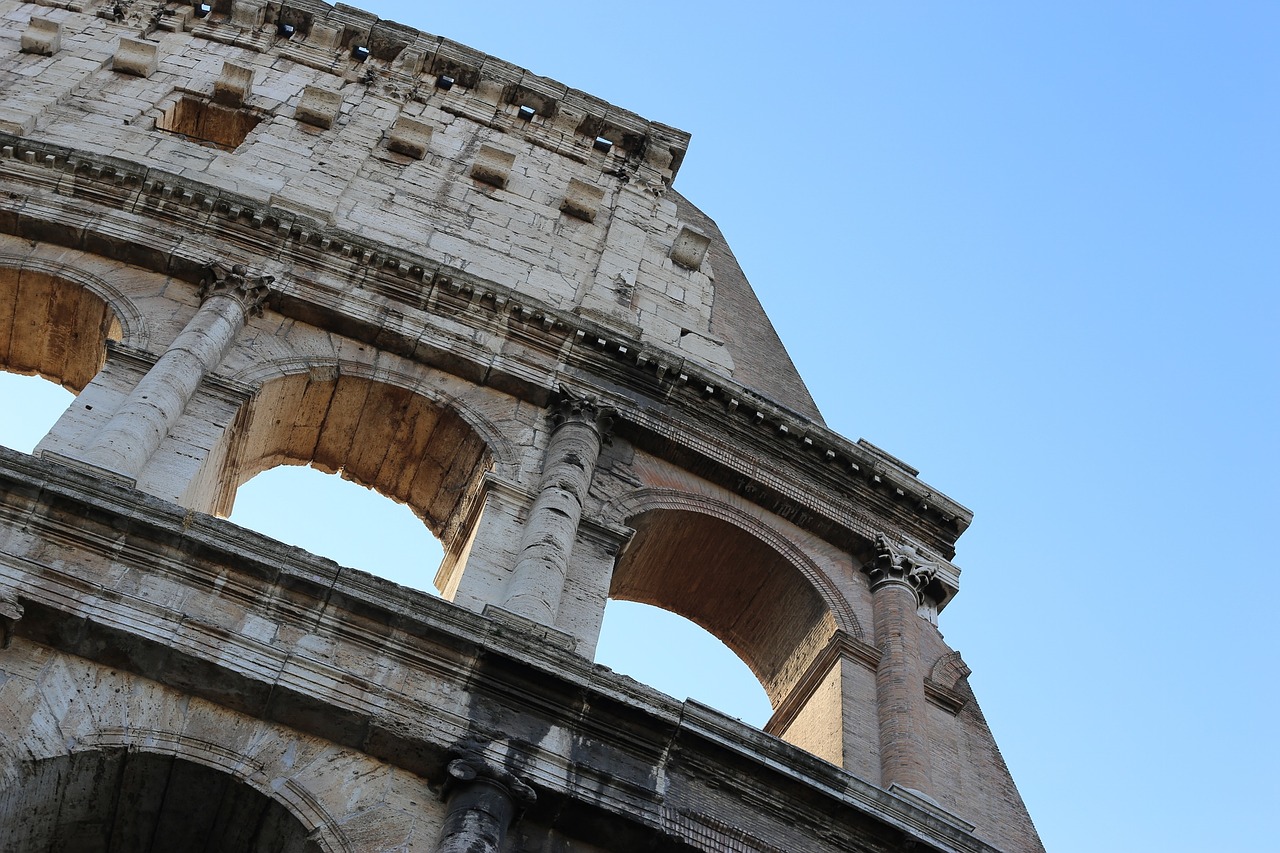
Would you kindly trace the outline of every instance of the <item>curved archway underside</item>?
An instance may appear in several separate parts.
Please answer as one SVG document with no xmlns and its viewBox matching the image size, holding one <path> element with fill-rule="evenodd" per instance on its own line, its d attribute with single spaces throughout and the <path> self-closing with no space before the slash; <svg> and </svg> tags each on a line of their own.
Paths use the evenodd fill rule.
<svg viewBox="0 0 1280 853">
<path fill-rule="evenodd" d="M 0 266 L 0 368 L 20 374 L 37 374 L 78 393 L 87 385 L 104 363 L 107 339 L 120 339 L 120 323 L 103 300 L 80 285 L 38 270 Z"/>
<path fill-rule="evenodd" d="M 31 853 L 168 853 L 172 851 L 201 851 L 205 853 L 320 853 L 322 847 L 308 838 L 306 828 L 284 806 L 224 772 L 171 755 L 116 749 L 81 752 L 28 764 L 21 780 L 0 793 L 0 849 Z"/>
<path fill-rule="evenodd" d="M 491 465 L 491 454 L 483 439 L 458 415 L 405 388 L 360 377 L 323 372 L 295 374 L 266 382 L 250 405 L 243 434 L 233 454 L 225 481 L 231 490 L 263 471 L 281 464 L 310 465 L 327 473 L 335 473 L 411 507 L 437 538 L 444 538 L 447 527 L 466 497 Z"/>
<path fill-rule="evenodd" d="M 637 531 L 614 571 L 609 597 L 653 605 L 685 617 L 707 629 L 743 659 L 761 683 L 776 708 L 836 630 L 836 620 L 816 590 L 793 564 L 753 535 L 719 518 L 694 512 L 654 508 L 627 521 Z"/>
</svg>

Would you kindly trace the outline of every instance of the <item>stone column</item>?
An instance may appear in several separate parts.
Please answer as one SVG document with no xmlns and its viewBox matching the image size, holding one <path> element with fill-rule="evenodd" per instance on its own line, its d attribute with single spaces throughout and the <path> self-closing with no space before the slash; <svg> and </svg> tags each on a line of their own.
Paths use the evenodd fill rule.
<svg viewBox="0 0 1280 853">
<path fill-rule="evenodd" d="M 600 407 L 591 399 L 568 397 L 556 405 L 552 413 L 553 425 L 534 504 L 523 529 L 516 566 L 507 586 L 502 608 L 542 624 L 554 625 L 564 591 L 571 553 L 586 497 L 598 459 L 601 446 L 612 423 L 613 411 Z"/>
<path fill-rule="evenodd" d="M 913 546 L 890 543 L 883 534 L 876 534 L 876 557 L 862 568 L 870 579 L 873 609 L 874 638 L 881 655 L 876 674 L 876 685 L 882 788 L 895 785 L 932 797 L 926 725 L 927 711 L 920 655 L 920 618 L 916 613 L 921 602 L 920 591 L 936 574 L 936 567 L 924 561 Z"/>
<path fill-rule="evenodd" d="M 509 830 L 521 810 L 535 802 L 535 792 L 527 785 L 509 774 L 493 770 L 482 759 L 462 758 L 451 762 L 448 767 L 449 778 L 446 784 L 447 806 L 437 853 L 498 853 Z"/>
<path fill-rule="evenodd" d="M 150 459 L 179 418 L 206 375 L 220 364 L 249 316 L 259 314 L 273 276 L 250 275 L 243 265 L 226 266 L 214 261 L 206 266 L 201 288 L 202 304 L 193 317 L 92 440 L 84 455 L 84 461 L 136 480 Z"/>
</svg>

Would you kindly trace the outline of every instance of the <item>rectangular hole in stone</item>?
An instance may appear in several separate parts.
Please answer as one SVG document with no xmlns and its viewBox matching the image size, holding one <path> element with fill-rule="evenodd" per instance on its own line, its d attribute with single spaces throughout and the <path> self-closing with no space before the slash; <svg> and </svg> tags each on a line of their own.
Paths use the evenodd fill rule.
<svg viewBox="0 0 1280 853">
<path fill-rule="evenodd" d="M 198 144 L 229 151 L 238 147 L 262 119 L 250 110 L 233 108 L 207 102 L 191 96 L 183 96 L 165 111 L 156 122 L 157 129 L 184 137 Z"/>
<path fill-rule="evenodd" d="M 531 121 L 536 114 L 536 110 L 528 105 L 523 105 L 519 107 L 518 116 L 522 121 Z"/>
<path fill-rule="evenodd" d="M 594 141 L 593 146 L 594 149 L 605 153 L 609 153 L 613 146 L 613 142 L 610 140 L 602 136 L 598 136 Z"/>
</svg>

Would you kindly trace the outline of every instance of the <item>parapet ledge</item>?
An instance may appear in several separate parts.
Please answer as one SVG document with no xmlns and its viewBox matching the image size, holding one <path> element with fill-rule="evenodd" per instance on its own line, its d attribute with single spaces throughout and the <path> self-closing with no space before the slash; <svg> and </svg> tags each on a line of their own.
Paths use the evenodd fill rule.
<svg viewBox="0 0 1280 853">
<path fill-rule="evenodd" d="M 275 49 L 294 61 L 342 76 L 347 81 L 370 85 L 382 78 L 400 85 L 401 96 L 424 100 L 439 98 L 441 108 L 508 131 L 521 130 L 533 140 L 549 135 L 550 148 L 564 152 L 559 140 L 570 140 L 579 159 L 600 151 L 623 155 L 630 167 L 645 165 L 659 172 L 668 182 L 673 181 L 688 149 L 690 134 L 645 118 L 593 96 L 457 42 L 404 25 L 342 3 L 331 6 L 321 0 L 286 0 L 267 3 L 260 14 L 239 13 L 239 6 L 260 8 L 247 0 L 216 0 L 209 15 L 190 24 L 194 35 L 263 52 Z M 247 33 L 243 26 L 246 19 L 257 25 L 255 30 Z"/>
</svg>

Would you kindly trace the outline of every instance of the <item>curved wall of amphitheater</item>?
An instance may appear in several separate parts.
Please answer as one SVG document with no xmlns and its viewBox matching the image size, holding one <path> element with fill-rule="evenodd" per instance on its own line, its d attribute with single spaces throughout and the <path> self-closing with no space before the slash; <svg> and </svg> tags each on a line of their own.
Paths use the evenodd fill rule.
<svg viewBox="0 0 1280 853">
<path fill-rule="evenodd" d="M 31 456 L 0 449 L 0 850 L 181 850 L 200 838 L 217 850 L 507 850 L 901 850 L 1040 850 L 1039 841 L 937 618 L 959 590 L 953 546 L 972 516 L 891 455 L 828 431 L 716 225 L 673 188 L 689 135 L 452 42 L 343 6 L 246 0 L 200 4 L 0 3 L 0 368 L 54 379 L 79 395 Z M 446 546 L 435 599 L 288 547 L 223 521 L 244 481 L 277 464 L 308 464 L 368 486 L 410 507 Z M 680 703 L 591 663 L 607 598 L 651 603 L 701 623 L 745 660 L 776 709 L 763 732 L 692 702 Z"/>
</svg>

